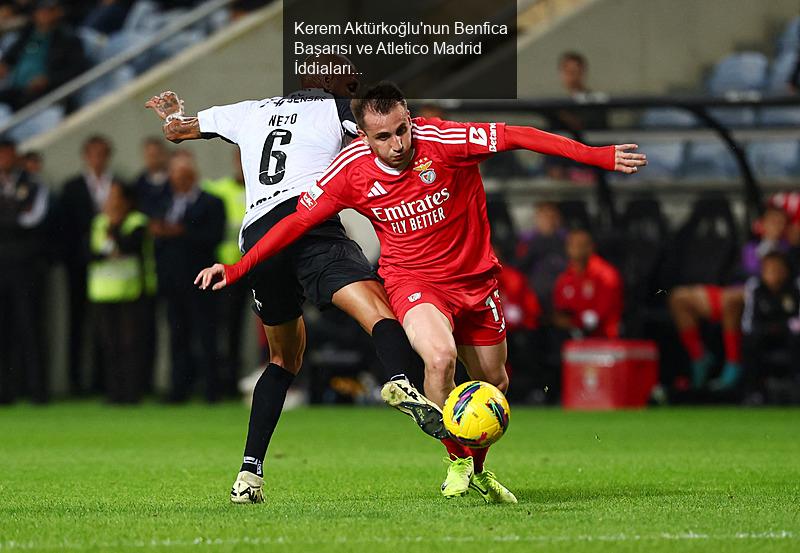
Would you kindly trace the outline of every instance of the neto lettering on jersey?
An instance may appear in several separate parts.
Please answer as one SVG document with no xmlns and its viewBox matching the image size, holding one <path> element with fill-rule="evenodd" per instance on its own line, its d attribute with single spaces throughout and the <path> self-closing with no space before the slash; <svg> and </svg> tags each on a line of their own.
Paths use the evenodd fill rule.
<svg viewBox="0 0 800 553">
<path fill-rule="evenodd" d="M 281 126 L 296 123 L 298 118 L 296 113 L 289 115 L 285 115 L 273 114 L 270 118 L 268 122 L 268 126 Z"/>
</svg>

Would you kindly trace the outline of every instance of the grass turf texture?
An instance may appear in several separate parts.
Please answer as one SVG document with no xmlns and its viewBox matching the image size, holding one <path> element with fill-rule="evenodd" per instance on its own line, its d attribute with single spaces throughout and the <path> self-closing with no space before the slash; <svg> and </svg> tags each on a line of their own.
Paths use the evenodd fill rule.
<svg viewBox="0 0 800 553">
<path fill-rule="evenodd" d="M 476 494 L 447 501 L 437 491 L 445 472 L 443 448 L 415 428 L 410 420 L 386 408 L 314 408 L 285 413 L 266 461 L 266 504 L 237 506 L 228 502 L 228 492 L 238 468 L 248 412 L 239 405 L 171 407 L 115 408 L 85 403 L 38 408 L 27 406 L 0 409 L 0 550 L 231 551 L 465 551 L 800 551 L 800 410 L 669 409 L 640 412 L 582 413 L 517 408 L 513 411 L 509 434 L 493 448 L 487 464 L 520 498 L 517 506 L 485 506 Z"/>
</svg>

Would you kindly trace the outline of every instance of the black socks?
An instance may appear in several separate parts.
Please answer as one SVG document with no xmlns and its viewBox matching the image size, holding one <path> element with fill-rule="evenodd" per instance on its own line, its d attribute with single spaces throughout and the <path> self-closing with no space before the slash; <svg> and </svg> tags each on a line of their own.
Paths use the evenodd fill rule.
<svg viewBox="0 0 800 553">
<path fill-rule="evenodd" d="M 247 471 L 263 477 L 262 465 L 269 442 L 280 417 L 287 392 L 293 381 L 295 375 L 275 364 L 270 363 L 263 372 L 255 387 L 249 422 L 248 432 L 241 471 Z"/>
<path fill-rule="evenodd" d="M 391 377 L 402 373 L 406 375 L 413 384 L 421 387 L 424 376 L 424 366 L 421 359 L 413 349 L 402 326 L 396 319 L 382 319 L 373 326 L 372 335 L 378 358 L 385 370 L 384 381 L 388 381 Z"/>
</svg>

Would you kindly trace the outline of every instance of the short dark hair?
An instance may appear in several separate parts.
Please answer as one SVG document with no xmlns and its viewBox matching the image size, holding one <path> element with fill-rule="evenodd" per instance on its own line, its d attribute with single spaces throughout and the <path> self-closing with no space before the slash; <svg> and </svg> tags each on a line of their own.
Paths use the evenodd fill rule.
<svg viewBox="0 0 800 553">
<path fill-rule="evenodd" d="M 404 94 L 393 82 L 383 81 L 367 89 L 363 97 L 351 100 L 351 109 L 359 127 L 363 129 L 364 125 L 364 116 L 367 111 L 382 115 L 388 114 L 399 104 L 407 109 L 407 103 Z"/>
<path fill-rule="evenodd" d="M 588 64 L 586 57 L 582 54 L 576 51 L 565 51 L 559 58 L 559 67 L 563 65 L 564 63 L 569 61 L 573 61 L 577 63 L 583 67 L 586 67 Z"/>
<path fill-rule="evenodd" d="M 788 256 L 783 252 L 779 250 L 771 250 L 761 258 L 761 263 L 762 267 L 768 261 L 775 261 L 781 263 L 789 274 L 793 272 L 791 263 Z"/>
<path fill-rule="evenodd" d="M 8 138 L 0 138 L 0 148 L 8 148 L 12 149 L 16 151 L 17 147 L 17 143 L 13 140 Z"/>
<path fill-rule="evenodd" d="M 95 134 L 90 136 L 84 141 L 82 151 L 85 152 L 89 146 L 99 144 L 104 145 L 107 149 L 110 154 L 113 150 L 112 144 L 110 139 L 105 136 L 99 134 Z"/>
</svg>

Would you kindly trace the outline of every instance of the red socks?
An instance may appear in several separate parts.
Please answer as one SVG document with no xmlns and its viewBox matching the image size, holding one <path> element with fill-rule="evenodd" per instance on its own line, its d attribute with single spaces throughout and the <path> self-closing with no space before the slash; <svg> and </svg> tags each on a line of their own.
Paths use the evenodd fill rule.
<svg viewBox="0 0 800 553">
<path fill-rule="evenodd" d="M 680 340 L 692 361 L 696 361 L 703 357 L 705 353 L 705 349 L 702 341 L 698 327 L 694 326 L 680 331 Z"/>
<path fill-rule="evenodd" d="M 464 446 L 450 438 L 445 438 L 441 440 L 446 448 L 449 456 L 451 460 L 459 458 L 473 457 L 474 469 L 477 474 L 483 471 L 485 459 L 488 453 L 489 448 L 469 448 Z"/>
<path fill-rule="evenodd" d="M 450 459 L 453 460 L 459 458 L 464 458 L 470 456 L 469 450 L 459 443 L 454 440 L 450 438 L 445 438 L 441 440 L 446 448 Z"/>
<path fill-rule="evenodd" d="M 741 363 L 741 342 L 742 336 L 740 331 L 736 329 L 725 329 L 723 332 L 723 342 L 726 361 L 732 363 Z"/>
<path fill-rule="evenodd" d="M 486 457 L 488 453 L 489 448 L 488 447 L 484 448 L 468 448 L 473 458 L 474 466 L 474 471 L 477 473 L 483 472 L 484 468 L 484 462 Z"/>
</svg>

